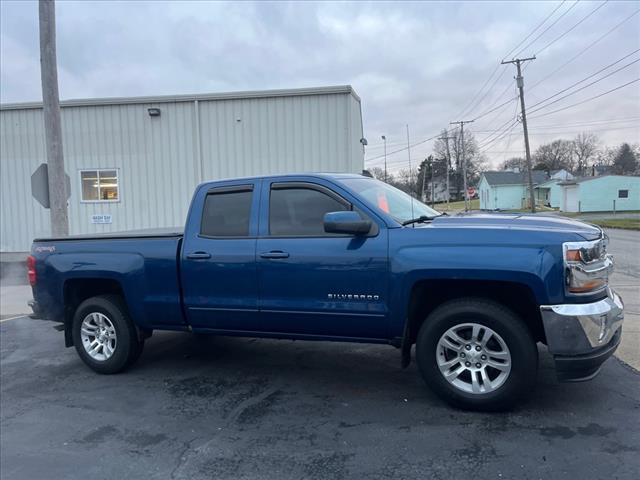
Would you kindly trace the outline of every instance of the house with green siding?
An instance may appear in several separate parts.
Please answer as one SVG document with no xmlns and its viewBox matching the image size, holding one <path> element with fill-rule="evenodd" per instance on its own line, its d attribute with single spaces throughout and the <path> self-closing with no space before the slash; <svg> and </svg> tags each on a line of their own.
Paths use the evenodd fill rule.
<svg viewBox="0 0 640 480">
<path fill-rule="evenodd" d="M 514 210 L 527 208 L 529 196 L 528 189 L 528 176 L 526 172 L 512 171 L 491 171 L 489 172 L 483 172 L 478 186 L 481 210 Z M 532 174 L 534 186 L 541 184 L 547 181 L 548 177 L 545 171 L 533 171 Z"/>
<path fill-rule="evenodd" d="M 602 175 L 603 176 L 585 177 L 561 182 L 557 184 L 560 189 L 560 197 L 559 210 L 566 212 L 594 212 L 617 211 L 629 211 L 640 210 L 640 176 Z"/>
</svg>

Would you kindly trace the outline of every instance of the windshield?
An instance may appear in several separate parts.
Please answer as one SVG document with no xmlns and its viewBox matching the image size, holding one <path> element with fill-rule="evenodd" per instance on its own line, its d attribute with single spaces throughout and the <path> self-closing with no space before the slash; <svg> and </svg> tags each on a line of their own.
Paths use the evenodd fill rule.
<svg viewBox="0 0 640 480">
<path fill-rule="evenodd" d="M 360 195 L 370 206 L 375 207 L 389 214 L 400 223 L 422 216 L 432 217 L 440 215 L 440 213 L 400 190 L 381 181 L 364 177 L 362 178 L 351 178 L 340 180 L 349 188 Z"/>
</svg>

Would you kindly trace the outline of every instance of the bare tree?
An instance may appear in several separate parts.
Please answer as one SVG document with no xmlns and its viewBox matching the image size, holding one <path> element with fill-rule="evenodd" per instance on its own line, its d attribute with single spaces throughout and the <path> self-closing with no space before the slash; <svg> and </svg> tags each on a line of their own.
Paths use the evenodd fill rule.
<svg viewBox="0 0 640 480">
<path fill-rule="evenodd" d="M 380 167 L 370 167 L 372 168 L 368 168 L 369 173 L 376 179 L 383 181 L 384 181 L 385 177 L 385 172 L 384 168 Z M 386 174 L 389 179 L 393 176 L 389 173 Z"/>
<path fill-rule="evenodd" d="M 464 144 L 465 156 L 467 164 L 467 178 L 470 186 L 478 181 L 481 172 L 485 170 L 486 166 L 486 158 L 479 150 L 477 141 L 471 131 L 465 131 L 464 140 Z M 448 131 L 448 136 L 455 137 L 449 141 L 449 150 L 451 157 L 452 169 L 456 172 L 452 176 L 453 185 L 455 185 L 458 199 L 462 197 L 463 182 L 462 171 L 462 152 L 463 148 L 461 141 L 460 130 Z M 433 151 L 436 158 L 448 158 L 446 146 L 446 142 L 441 139 L 437 139 L 434 143 Z M 443 129 L 443 137 L 447 131 Z"/>
<path fill-rule="evenodd" d="M 408 169 L 403 169 L 397 172 L 392 182 L 390 182 L 392 185 L 417 198 L 419 198 L 418 181 L 418 170 L 415 168 L 410 169 L 406 168 Z"/>
<path fill-rule="evenodd" d="M 544 169 L 549 171 L 563 169 L 569 171 L 573 171 L 575 166 L 575 160 L 573 154 L 573 142 L 568 140 L 558 139 L 550 143 L 542 145 L 537 149 L 534 155 L 534 163 L 536 169 Z"/>
<path fill-rule="evenodd" d="M 607 166 L 611 166 L 618 151 L 617 147 L 607 146 L 597 152 L 596 157 L 594 163 L 596 165 Z"/>
<path fill-rule="evenodd" d="M 595 158 L 598 151 L 599 138 L 595 134 L 587 133 L 580 133 L 573 141 L 573 153 L 576 163 L 576 173 L 579 175 L 585 175 L 590 165 Z"/>
<path fill-rule="evenodd" d="M 500 164 L 500 170 L 508 170 L 516 168 L 523 172 L 526 167 L 526 160 L 522 157 L 513 157 L 506 160 Z"/>
</svg>

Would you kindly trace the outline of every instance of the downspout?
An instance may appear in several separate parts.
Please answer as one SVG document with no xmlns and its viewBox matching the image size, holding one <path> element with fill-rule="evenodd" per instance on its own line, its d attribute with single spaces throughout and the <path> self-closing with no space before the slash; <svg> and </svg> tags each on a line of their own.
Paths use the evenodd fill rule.
<svg viewBox="0 0 640 480">
<path fill-rule="evenodd" d="M 200 118 L 199 101 L 194 99 L 195 126 L 196 146 L 195 144 L 196 155 L 196 159 L 198 163 L 198 183 L 204 182 L 204 168 L 202 152 L 201 139 L 201 125 Z"/>
</svg>

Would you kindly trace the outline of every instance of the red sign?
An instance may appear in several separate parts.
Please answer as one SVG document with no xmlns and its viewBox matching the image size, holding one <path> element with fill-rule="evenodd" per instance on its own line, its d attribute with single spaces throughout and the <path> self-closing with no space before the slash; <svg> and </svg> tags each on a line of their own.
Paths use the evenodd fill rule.
<svg viewBox="0 0 640 480">
<path fill-rule="evenodd" d="M 467 193 L 469 198 L 473 198 L 474 197 L 476 193 L 476 189 L 473 187 L 468 187 L 467 189 Z"/>
</svg>

